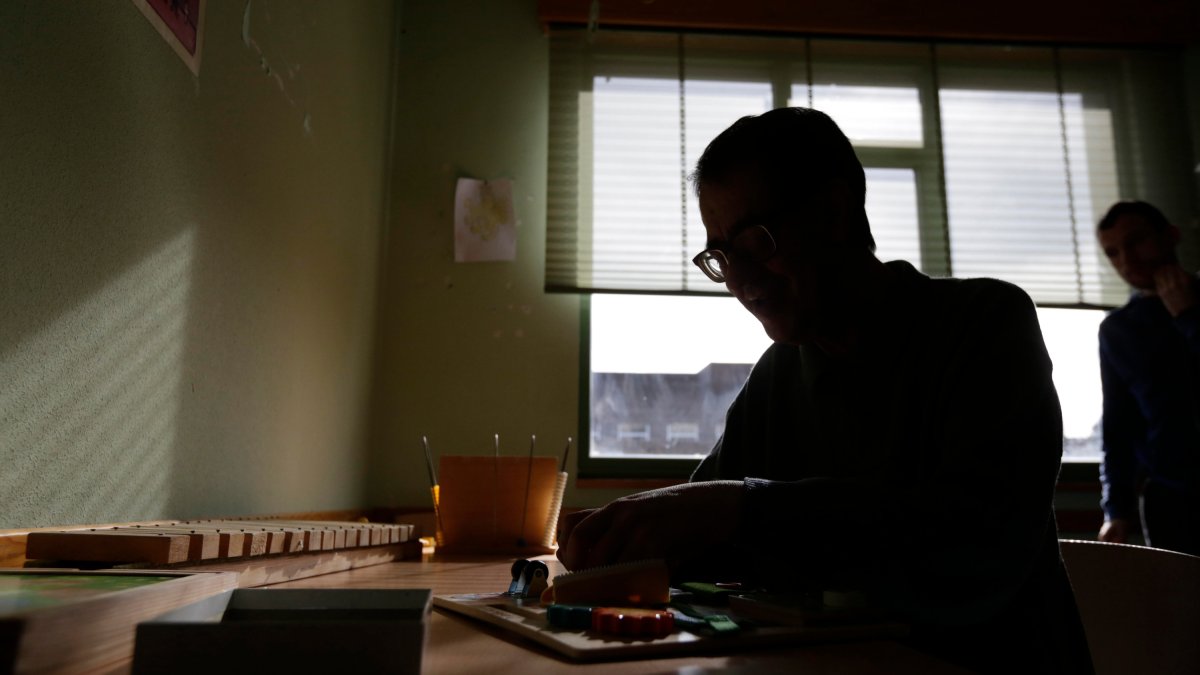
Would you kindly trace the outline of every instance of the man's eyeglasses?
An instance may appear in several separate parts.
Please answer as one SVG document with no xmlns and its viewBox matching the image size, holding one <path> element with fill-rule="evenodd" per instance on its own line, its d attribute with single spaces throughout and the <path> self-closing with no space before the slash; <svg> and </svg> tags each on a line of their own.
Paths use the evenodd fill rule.
<svg viewBox="0 0 1200 675">
<path fill-rule="evenodd" d="M 773 256 L 777 249 L 775 239 L 767 228 L 761 224 L 746 228 L 733 237 L 727 249 L 711 248 L 702 251 L 693 258 L 693 262 L 710 280 L 722 284 L 726 279 L 731 257 L 754 262 L 764 262 Z"/>
</svg>

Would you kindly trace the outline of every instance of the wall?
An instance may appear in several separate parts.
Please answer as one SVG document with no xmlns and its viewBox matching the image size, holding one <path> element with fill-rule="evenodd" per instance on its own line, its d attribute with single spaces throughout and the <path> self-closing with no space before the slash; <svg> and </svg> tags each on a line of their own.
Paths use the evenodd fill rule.
<svg viewBox="0 0 1200 675">
<path fill-rule="evenodd" d="M 1183 60 L 1183 74 L 1185 89 L 1186 106 L 1185 115 L 1189 121 L 1190 141 L 1189 147 L 1192 172 L 1192 227 L 1196 232 L 1200 232 L 1200 40 L 1185 48 Z M 1200 253 L 1191 259 L 1200 264 Z M 1200 250 L 1199 243 L 1192 250 Z"/>
<path fill-rule="evenodd" d="M 193 75 L 131 2 L 39 2 L 0 2 L 0 367 L 0 527 L 342 508 L 365 505 L 365 443 L 384 191 L 394 8 L 388 1 L 337 2 L 208 1 L 200 75 Z"/>
<path fill-rule="evenodd" d="M 370 495 L 372 503 L 387 506 L 428 506 L 429 484 L 420 439 L 427 434 L 434 454 L 492 454 L 493 434 L 500 433 L 502 455 L 527 455 L 531 433 L 538 436 L 537 454 L 558 455 L 578 427 L 579 299 L 573 295 L 545 295 L 543 270 L 548 110 L 548 47 L 531 0 L 478 2 L 421 0 L 403 3 L 398 64 L 399 99 L 406 103 L 397 108 L 392 208 L 380 312 L 380 347 Z M 518 237 L 515 261 L 455 263 L 452 232 L 454 188 L 458 177 L 513 179 Z M 568 504 L 601 504 L 616 493 L 592 490 L 577 494 L 571 482 Z"/>
</svg>

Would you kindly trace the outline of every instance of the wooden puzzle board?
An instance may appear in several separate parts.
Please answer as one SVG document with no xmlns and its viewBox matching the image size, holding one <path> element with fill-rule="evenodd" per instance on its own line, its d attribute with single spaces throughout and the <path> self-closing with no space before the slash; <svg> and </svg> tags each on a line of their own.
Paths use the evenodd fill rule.
<svg viewBox="0 0 1200 675">
<path fill-rule="evenodd" d="M 876 622 L 817 626 L 785 625 L 763 625 L 745 629 L 733 635 L 701 635 L 679 630 L 664 638 L 650 639 L 635 639 L 596 635 L 589 632 L 552 627 L 547 623 L 545 606 L 535 602 L 519 601 L 500 594 L 435 595 L 433 602 L 435 607 L 479 620 L 535 642 L 573 660 L 583 661 L 626 660 L 758 647 L 836 641 L 893 638 L 904 636 L 907 630 L 902 624 Z"/>
<path fill-rule="evenodd" d="M 153 524 L 103 527 L 58 531 L 36 531 L 28 533 L 25 557 L 31 560 L 54 560 L 108 563 L 142 563 L 164 565 L 383 546 L 406 542 L 413 538 L 414 525 L 349 522 L 272 519 L 264 520 L 235 519 L 171 521 Z"/>
</svg>

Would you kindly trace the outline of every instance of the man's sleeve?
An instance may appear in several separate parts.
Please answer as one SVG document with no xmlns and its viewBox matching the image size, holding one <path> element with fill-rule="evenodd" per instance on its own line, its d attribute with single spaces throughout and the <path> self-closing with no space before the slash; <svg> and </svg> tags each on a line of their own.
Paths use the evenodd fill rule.
<svg viewBox="0 0 1200 675">
<path fill-rule="evenodd" d="M 1120 373 L 1112 347 L 1112 339 L 1102 326 L 1099 336 L 1100 354 L 1100 369 L 1103 397 L 1102 428 L 1102 457 L 1100 465 L 1101 505 L 1107 519 L 1136 518 L 1137 510 L 1135 480 L 1136 464 L 1134 450 L 1135 442 L 1144 432 L 1144 423 L 1135 400 Z"/>
<path fill-rule="evenodd" d="M 689 482 L 743 478 L 748 454 L 763 452 L 764 439 L 763 431 L 767 423 L 767 412 L 774 404 L 771 393 L 771 382 L 776 375 L 775 370 L 780 361 L 776 345 L 767 349 L 755 364 L 745 383 L 726 412 L 724 430 L 707 457 L 698 466 L 689 478 Z"/>
<path fill-rule="evenodd" d="M 718 439 L 708 456 L 703 459 L 690 476 L 689 482 L 696 482 L 718 480 L 717 467 L 720 461 L 722 448 L 724 439 L 724 435 Z"/>
<path fill-rule="evenodd" d="M 1200 354 L 1200 304 L 1186 309 L 1173 319 L 1173 323 L 1175 327 L 1185 338 L 1193 354 Z"/>
</svg>

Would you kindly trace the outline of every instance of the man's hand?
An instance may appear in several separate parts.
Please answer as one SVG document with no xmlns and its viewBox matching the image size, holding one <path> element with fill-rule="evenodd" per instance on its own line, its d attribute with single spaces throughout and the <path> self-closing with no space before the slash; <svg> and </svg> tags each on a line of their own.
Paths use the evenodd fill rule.
<svg viewBox="0 0 1200 675">
<path fill-rule="evenodd" d="M 569 514 L 564 520 L 561 530 L 558 557 L 568 569 L 574 570 L 615 563 L 656 558 L 664 558 L 672 569 L 716 546 L 734 540 L 740 520 L 744 487 L 742 481 L 713 481 L 686 484 L 632 495 L 616 500 L 601 508 Z"/>
<path fill-rule="evenodd" d="M 1103 542 L 1114 543 L 1126 543 L 1128 540 L 1129 524 L 1127 519 L 1119 518 L 1104 521 L 1098 535 L 1098 539 Z"/>
<path fill-rule="evenodd" d="M 582 509 L 578 511 L 570 513 L 565 513 L 561 516 L 560 520 L 557 540 L 559 545 L 560 552 L 564 549 L 574 530 L 577 525 L 589 516 L 596 512 L 598 509 L 593 508 L 591 509 Z M 559 556 L 561 559 L 561 552 Z"/>
<path fill-rule="evenodd" d="M 1177 263 L 1171 263 L 1156 270 L 1154 277 L 1156 295 L 1160 298 L 1171 315 L 1175 317 L 1196 303 L 1195 278 Z"/>
</svg>

